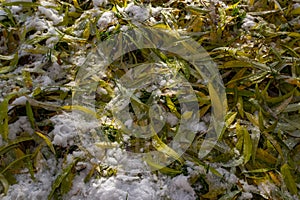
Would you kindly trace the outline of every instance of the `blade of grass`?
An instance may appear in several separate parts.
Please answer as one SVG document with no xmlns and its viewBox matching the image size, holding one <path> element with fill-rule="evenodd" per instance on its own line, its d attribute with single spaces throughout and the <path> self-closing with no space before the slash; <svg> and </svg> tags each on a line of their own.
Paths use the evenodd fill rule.
<svg viewBox="0 0 300 200">
<path fill-rule="evenodd" d="M 36 125 L 35 124 L 35 120 L 31 105 L 30 105 L 29 101 L 26 101 L 26 113 L 32 129 L 35 129 Z"/>
<path fill-rule="evenodd" d="M 11 142 L 10 142 L 6 145 L 0 148 L 0 156 L 4 154 L 10 150 L 14 148 L 20 144 L 18 143 L 29 141 L 34 139 L 31 137 L 21 137 L 17 139 L 16 139 Z"/>
<path fill-rule="evenodd" d="M 283 164 L 285 165 L 281 166 L 280 171 L 283 176 L 284 180 L 285 183 L 289 191 L 293 194 L 297 194 L 298 192 L 297 185 L 296 185 L 294 177 L 293 177 L 291 172 L 290 170 L 290 166 L 287 164 Z"/>
<path fill-rule="evenodd" d="M 36 134 L 44 140 L 47 145 L 53 153 L 54 154 L 56 154 L 54 147 L 51 141 L 47 136 L 42 133 L 38 131 L 35 131 Z"/>
<path fill-rule="evenodd" d="M 11 168 L 12 168 L 13 165 L 17 164 L 17 163 L 26 159 L 32 156 L 32 154 L 28 154 L 24 156 L 17 159 L 12 162 L 1 171 L 1 174 L 3 174 L 8 170 Z"/>
<path fill-rule="evenodd" d="M 1 182 L 4 189 L 4 194 L 7 194 L 9 188 L 9 184 L 7 180 L 1 172 L 0 174 L 0 182 Z"/>
<path fill-rule="evenodd" d="M 47 199 L 50 200 L 51 200 L 58 188 L 61 187 L 62 182 L 68 177 L 69 173 L 72 173 L 72 170 L 79 160 L 79 158 L 76 158 L 74 161 L 65 168 L 63 170 L 61 174 L 59 175 L 58 176 L 55 180 L 52 185 L 52 190 L 51 188 L 50 194 L 49 194 Z"/>
<path fill-rule="evenodd" d="M 243 127 L 244 137 L 243 149 L 244 163 L 245 164 L 250 160 L 252 153 L 252 142 L 249 132 L 248 132 L 246 127 Z"/>
</svg>

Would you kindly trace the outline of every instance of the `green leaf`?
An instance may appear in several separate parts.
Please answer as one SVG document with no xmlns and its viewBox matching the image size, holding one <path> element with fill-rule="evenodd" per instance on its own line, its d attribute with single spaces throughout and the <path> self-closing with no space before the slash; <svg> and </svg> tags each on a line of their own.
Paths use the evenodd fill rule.
<svg viewBox="0 0 300 200">
<path fill-rule="evenodd" d="M 252 154 L 252 141 L 248 131 L 246 127 L 243 127 L 244 139 L 243 149 L 244 163 L 245 164 L 249 161 Z"/>
<path fill-rule="evenodd" d="M 75 160 L 64 169 L 63 170 L 61 174 L 59 175 L 58 176 L 55 180 L 52 185 L 52 188 L 50 194 L 48 196 L 48 200 L 51 200 L 58 188 L 61 187 L 62 182 L 68 177 L 69 173 L 72 173 L 72 170 L 75 165 L 76 165 L 79 160 L 79 158 L 76 158 Z"/>
<path fill-rule="evenodd" d="M 251 113 L 245 112 L 247 119 L 254 125 L 258 127 L 259 127 L 259 123 L 257 118 L 253 115 Z"/>
<path fill-rule="evenodd" d="M 95 170 L 98 166 L 95 164 L 94 164 L 84 179 L 84 183 L 90 182 L 89 181 L 92 177 L 95 171 Z"/>
<path fill-rule="evenodd" d="M 8 100 L 10 99 L 6 98 L 0 103 L 0 131 L 2 135 L 2 138 L 5 140 L 9 139 L 8 138 L 8 132 L 9 134 L 8 125 L 8 113 L 7 115 L 8 109 Z"/>
<path fill-rule="evenodd" d="M 29 155 L 25 155 L 17 159 L 12 162 L 7 166 L 6 165 L 5 169 L 4 169 L 0 172 L 3 174 L 8 170 L 14 166 L 12 165 L 14 165 L 20 162 L 21 161 L 25 160 L 33 155 L 31 154 L 27 154 Z"/>
<path fill-rule="evenodd" d="M 258 120 L 259 124 L 259 128 L 261 131 L 265 130 L 264 122 L 264 118 L 262 110 L 262 108 L 260 108 L 259 113 Z"/>
<path fill-rule="evenodd" d="M 9 188 L 9 184 L 7 180 L 3 175 L 4 174 L 0 173 L 0 182 L 1 182 L 4 189 L 4 194 L 7 194 L 7 192 Z"/>
<path fill-rule="evenodd" d="M 65 194 L 69 192 L 72 187 L 74 178 L 75 177 L 75 173 L 71 173 L 73 172 L 69 173 L 68 174 L 63 180 L 62 180 L 60 188 L 61 194 Z"/>
<path fill-rule="evenodd" d="M 16 69 L 18 62 L 18 57 L 19 59 L 18 53 L 15 53 L 13 58 L 11 60 L 9 66 L 1 67 L 0 70 L 0 74 L 4 74 L 12 71 Z"/>
<path fill-rule="evenodd" d="M 236 106 L 237 104 L 238 111 L 241 117 L 244 118 L 244 104 L 242 96 L 238 96 L 238 100 Z"/>
<path fill-rule="evenodd" d="M 251 173 L 264 173 L 275 170 L 275 168 L 263 168 L 259 169 L 257 169 L 246 171 L 241 172 L 244 174 Z"/>
<path fill-rule="evenodd" d="M 257 158 L 271 165 L 275 165 L 277 162 L 277 158 L 276 158 L 266 150 L 259 148 L 258 148 L 256 152 L 257 154 L 256 153 L 256 158 Z"/>
<path fill-rule="evenodd" d="M 26 101 L 26 113 L 31 126 L 31 128 L 35 129 L 35 120 L 31 105 L 30 105 L 29 101 Z"/>
<path fill-rule="evenodd" d="M 289 191 L 293 194 L 297 194 L 298 192 L 297 186 L 295 182 L 295 180 L 291 173 L 290 168 L 290 167 L 287 163 L 283 165 L 280 170 L 282 175 L 283 175 L 284 181 Z"/>
<path fill-rule="evenodd" d="M 271 143 L 279 154 L 280 154 L 281 157 L 284 158 L 282 149 L 280 144 L 274 137 L 274 136 L 265 131 L 262 132 L 265 137 L 267 138 L 267 140 L 271 142 Z"/>
<path fill-rule="evenodd" d="M 300 124 L 299 121 L 300 123 L 300 118 L 296 118 L 293 120 L 291 120 L 285 117 L 281 118 L 288 123 L 291 127 L 296 127 L 294 128 L 300 129 Z"/>
<path fill-rule="evenodd" d="M 240 125 L 240 121 L 238 121 L 236 125 L 236 129 L 237 143 L 235 145 L 236 149 L 240 152 L 242 152 L 242 150 L 244 139 L 243 140 L 244 135 L 244 131 L 242 126 Z"/>
<path fill-rule="evenodd" d="M 17 139 L 16 139 L 11 142 L 10 142 L 6 145 L 0 148 L 0 156 L 4 154 L 10 150 L 14 148 L 19 145 L 19 143 L 32 140 L 34 139 L 31 137 L 21 137 Z"/>
<path fill-rule="evenodd" d="M 275 108 L 275 112 L 277 116 L 278 115 L 285 110 L 288 105 L 289 105 L 293 98 L 293 96 L 290 96 L 290 97 L 286 99 L 281 103 L 280 104 L 280 105 Z"/>
<path fill-rule="evenodd" d="M 7 141 L 9 132 L 8 121 L 8 108 L 9 100 L 14 97 L 18 95 L 17 93 L 12 93 L 8 95 L 7 95 L 0 104 L 0 133 L 2 134 L 2 138 L 6 141 Z"/>
<path fill-rule="evenodd" d="M 90 29 L 91 25 L 90 26 L 90 22 L 89 20 L 86 24 L 86 26 L 82 34 L 82 37 L 86 39 L 88 39 L 90 35 L 90 31 L 91 33 Z"/>
</svg>

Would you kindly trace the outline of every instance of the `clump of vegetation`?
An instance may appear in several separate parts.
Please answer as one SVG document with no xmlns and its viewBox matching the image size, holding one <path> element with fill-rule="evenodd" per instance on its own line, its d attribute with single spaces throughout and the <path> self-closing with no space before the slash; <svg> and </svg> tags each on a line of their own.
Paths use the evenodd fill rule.
<svg viewBox="0 0 300 200">
<path fill-rule="evenodd" d="M 102 134 L 109 144 L 97 144 L 103 148 L 111 148 L 115 145 L 130 152 L 139 152 L 142 147 L 145 152 L 156 150 L 169 153 L 175 161 L 163 168 L 149 162 L 152 167 L 169 176 L 187 175 L 198 199 L 244 199 L 247 195 L 254 199 L 297 199 L 300 195 L 300 122 L 300 25 L 300 8 L 296 1 L 279 0 L 245 1 L 190 1 L 186 0 L 174 1 L 109 1 L 95 6 L 91 0 L 75 0 L 71 1 L 55 1 L 48 3 L 42 1 L 24 2 L 1 1 L 0 12 L 0 144 L 0 192 L 6 194 L 10 185 L 17 184 L 16 176 L 28 172 L 34 182 L 37 171 L 48 166 L 43 165 L 44 160 L 52 158 L 59 161 L 57 173 L 48 197 L 58 199 L 71 190 L 74 178 L 84 169 L 79 167 L 83 162 L 91 165 L 85 178 L 85 182 L 101 177 L 114 176 L 118 169 L 103 163 L 95 163 L 91 161 L 95 157 L 85 146 L 81 146 L 79 137 L 74 139 L 79 144 L 55 145 L 52 133 L 55 125 L 50 119 L 57 115 L 75 110 L 94 116 L 102 122 L 101 129 L 93 130 L 94 139 Z M 192 38 L 203 47 L 217 65 L 226 89 L 227 109 L 224 128 L 217 144 L 207 156 L 199 160 L 198 153 L 207 132 L 199 131 L 183 155 L 179 156 L 167 145 L 173 139 L 177 127 L 170 123 L 165 125 L 160 132 L 147 139 L 130 136 L 116 123 L 113 114 L 104 108 L 116 96 L 115 92 L 118 87 L 118 79 L 139 64 L 157 62 L 171 67 L 190 82 L 198 100 L 200 118 L 208 123 L 212 105 L 213 96 L 206 85 L 200 81 L 201 77 L 190 63 L 179 57 L 170 53 L 155 49 L 143 49 L 130 52 L 110 64 L 103 76 L 92 80 L 98 83 L 95 98 L 95 112 L 72 104 L 73 87 L 81 62 L 96 46 L 97 42 L 106 40 L 118 33 L 141 25 L 161 30 L 175 30 L 180 36 Z M 160 104 L 177 119 L 184 118 L 176 92 L 162 87 L 163 94 L 159 100 Z M 130 112 L 149 113 L 148 99 L 152 97 L 148 90 L 135 92 L 139 98 L 131 99 Z M 146 126 L 150 120 L 147 116 L 136 116 L 131 123 Z M 135 5 L 148 15 L 147 19 L 139 18 L 129 7 Z M 79 156 L 70 161 L 67 156 L 77 149 L 85 153 L 85 157 Z M 19 119 L 25 122 L 13 136 L 12 133 Z M 204 169 L 195 174 L 188 174 L 188 168 Z M 28 18 L 38 23 L 33 26 Z M 158 73 L 167 73 L 162 70 Z"/>
</svg>

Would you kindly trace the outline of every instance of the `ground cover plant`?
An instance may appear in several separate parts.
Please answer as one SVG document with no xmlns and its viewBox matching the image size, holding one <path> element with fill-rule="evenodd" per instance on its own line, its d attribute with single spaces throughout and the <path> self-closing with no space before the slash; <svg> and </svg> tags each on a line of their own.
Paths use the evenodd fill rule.
<svg viewBox="0 0 300 200">
<path fill-rule="evenodd" d="M 300 2 L 296 0 L 251 0 L 247 1 L 207 0 L 192 1 L 188 0 L 173 1 L 81 0 L 26 1 L 2 0 L 0 10 L 0 185 L 1 199 L 183 199 L 299 199 L 300 193 L 300 16 Z M 132 29 L 164 31 L 180 41 L 192 41 L 203 47 L 218 69 L 227 99 L 220 96 L 220 91 L 214 89 L 192 63 L 174 53 L 156 48 L 134 49 L 113 60 L 101 75 L 93 76 L 93 71 L 89 70 L 91 55 L 101 42 L 109 41 L 114 36 Z M 176 152 L 171 144 L 184 120 L 188 121 L 196 115 L 201 119 L 191 126 L 195 132 L 181 153 Z M 222 115 L 223 109 L 225 117 L 219 136 L 213 146 L 208 139 L 212 115 Z M 163 154 L 160 158 L 173 160 L 163 167 L 151 157 L 129 161 L 125 159 L 126 152 L 139 154 L 154 151 Z M 190 105 L 193 100 L 181 103 L 180 94 L 191 90 L 195 95 L 198 109 L 197 113 L 185 111 L 182 107 Z M 154 121 L 160 127 L 159 131 L 152 130 L 143 138 L 139 132 L 127 132 L 128 128 L 137 126 L 146 127 Z M 130 102 L 125 118 L 116 119 L 122 112 L 121 106 L 124 95 Z M 153 33 L 144 32 L 145 40 L 163 44 Z M 203 156 L 199 154 L 204 144 L 212 149 Z M 93 120 L 84 121 L 78 115 L 93 116 Z M 137 89 L 128 96 L 125 86 Z M 183 52 L 196 51 L 191 44 Z M 88 104 L 83 105 L 77 102 L 92 103 L 94 109 L 88 109 Z M 156 83 L 144 84 L 153 76 Z M 151 167 L 150 171 L 143 171 L 145 164 Z M 141 67 L 156 62 L 149 68 Z M 81 88 L 75 87 L 79 80 Z M 136 45 L 134 37 L 130 43 Z M 185 87 L 183 80 L 190 84 Z M 93 91 L 83 90 L 93 87 Z M 154 101 L 159 102 L 152 107 Z"/>
</svg>

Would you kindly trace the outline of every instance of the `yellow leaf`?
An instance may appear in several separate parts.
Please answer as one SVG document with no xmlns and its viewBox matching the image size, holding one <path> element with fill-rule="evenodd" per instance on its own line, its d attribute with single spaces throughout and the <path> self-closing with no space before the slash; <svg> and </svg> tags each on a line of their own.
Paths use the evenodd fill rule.
<svg viewBox="0 0 300 200">
<path fill-rule="evenodd" d="M 211 83 L 208 83 L 208 87 L 209 93 L 211 99 L 211 103 L 212 105 L 215 118 L 216 119 L 220 120 L 223 116 L 225 116 L 226 105 L 224 104 L 227 102 L 222 102 L 218 93 Z"/>
<path fill-rule="evenodd" d="M 297 8 L 291 11 L 291 14 L 296 15 L 300 15 L 300 7 Z"/>
<path fill-rule="evenodd" d="M 61 108 L 65 110 L 78 110 L 90 115 L 91 115 L 96 118 L 98 118 L 99 117 L 97 113 L 86 107 L 77 105 L 73 105 L 71 106 L 62 106 Z"/>
<path fill-rule="evenodd" d="M 83 32 L 82 37 L 86 39 L 88 39 L 90 35 L 90 22 L 89 20 L 86 24 L 86 26 Z"/>
<path fill-rule="evenodd" d="M 245 112 L 247 119 L 254 125 L 258 127 L 259 127 L 259 122 L 257 118 L 253 115 L 251 113 Z"/>
<path fill-rule="evenodd" d="M 156 28 L 170 30 L 172 29 L 166 24 L 162 23 L 158 23 L 156 24 L 151 27 Z"/>
<path fill-rule="evenodd" d="M 201 108 L 199 112 L 200 117 L 203 117 L 207 112 L 211 106 L 210 104 L 208 105 L 207 105 Z"/>
<path fill-rule="evenodd" d="M 238 101 L 236 105 L 237 105 L 238 111 L 242 118 L 244 118 L 244 109 L 242 108 L 244 108 L 243 104 L 244 106 L 243 99 L 240 95 L 238 98 Z"/>
<path fill-rule="evenodd" d="M 290 32 L 288 35 L 291 37 L 300 37 L 300 33 L 296 32 Z"/>
<path fill-rule="evenodd" d="M 281 186 L 282 184 L 282 183 L 279 176 L 277 176 L 279 175 L 272 171 L 269 171 L 268 174 L 272 180 L 277 186 Z"/>
<path fill-rule="evenodd" d="M 166 96 L 166 101 L 167 105 L 171 112 L 175 114 L 179 119 L 180 117 L 180 115 L 176 108 L 175 104 L 174 104 L 169 96 Z"/>
<path fill-rule="evenodd" d="M 152 143 L 154 147 L 155 148 L 160 152 L 164 153 L 169 156 L 175 159 L 176 160 L 181 161 L 179 162 L 183 163 L 183 159 L 180 156 L 180 155 L 167 145 L 155 134 L 154 133 L 153 139 L 153 143 Z"/>
<path fill-rule="evenodd" d="M 245 67 L 250 67 L 254 66 L 250 63 L 242 61 L 237 60 L 233 60 L 231 61 L 225 62 L 222 67 L 221 65 L 220 68 L 230 68 Z"/>
<path fill-rule="evenodd" d="M 47 145 L 54 154 L 56 154 L 55 151 L 53 144 L 52 144 L 50 139 L 45 135 L 37 131 L 35 133 L 39 136 L 45 141 Z"/>
<path fill-rule="evenodd" d="M 114 7 L 113 5 L 112 12 L 116 12 L 115 13 L 118 11 L 115 5 Z"/>
<path fill-rule="evenodd" d="M 226 127 L 228 127 L 234 122 L 236 115 L 237 117 L 237 112 L 231 112 L 227 114 L 225 123 Z"/>
<path fill-rule="evenodd" d="M 153 159 L 149 158 L 146 158 L 145 160 L 150 167 L 154 170 L 158 170 L 163 173 L 165 174 L 172 175 L 176 175 L 182 173 L 181 171 L 167 167 L 164 166 L 156 163 L 151 160 Z"/>
<path fill-rule="evenodd" d="M 81 9 L 79 5 L 77 0 L 73 0 L 73 1 L 75 8 L 82 10 Z"/>
</svg>

